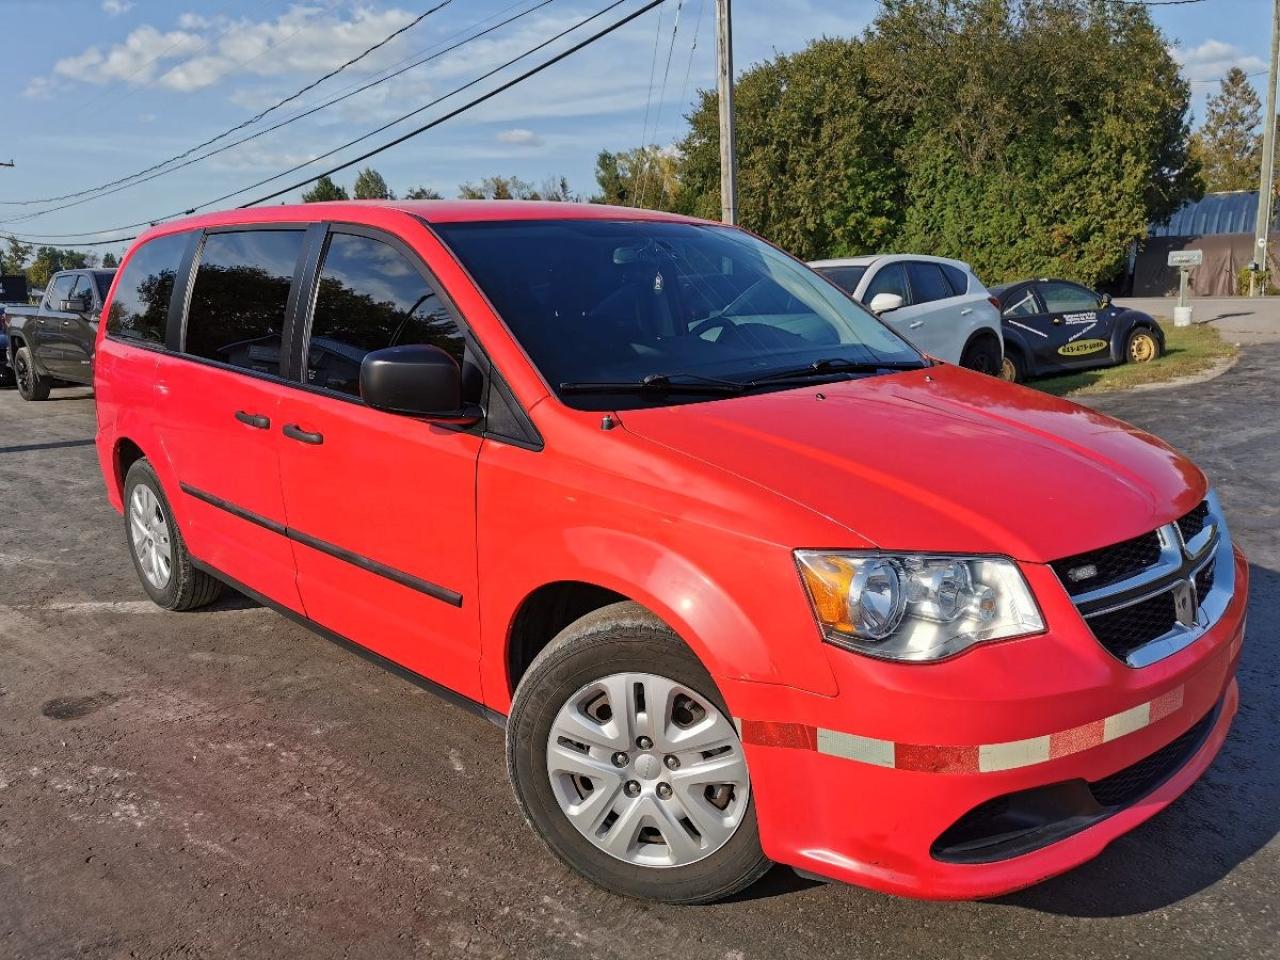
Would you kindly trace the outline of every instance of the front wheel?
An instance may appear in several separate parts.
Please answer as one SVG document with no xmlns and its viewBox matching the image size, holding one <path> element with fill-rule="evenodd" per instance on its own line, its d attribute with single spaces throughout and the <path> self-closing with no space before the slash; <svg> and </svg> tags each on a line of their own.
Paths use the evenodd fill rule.
<svg viewBox="0 0 1280 960">
<path fill-rule="evenodd" d="M 14 372 L 19 393 L 22 399 L 29 401 L 42 401 L 48 398 L 51 387 L 51 380 L 37 372 L 29 347 L 18 347 L 14 355 Z"/>
<path fill-rule="evenodd" d="M 1014 352 L 1007 351 L 1004 355 L 1000 370 L 1000 378 L 1010 383 L 1022 383 L 1026 377 L 1026 372 L 1024 364 L 1018 354 Z"/>
<path fill-rule="evenodd" d="M 1130 333 L 1126 345 L 1126 362 L 1141 363 L 1150 362 L 1160 357 L 1161 351 L 1159 343 L 1152 331 L 1146 328 L 1137 328 Z"/>
<path fill-rule="evenodd" d="M 528 821 L 553 853 L 571 868 L 602 887 L 627 896 L 676 903 L 706 903 L 724 898 L 754 883 L 771 865 L 761 850 L 744 751 L 737 732 L 709 673 L 668 627 L 637 604 L 620 602 L 590 614 L 565 629 L 535 660 L 518 685 L 507 727 L 507 766 L 519 802 Z"/>
</svg>

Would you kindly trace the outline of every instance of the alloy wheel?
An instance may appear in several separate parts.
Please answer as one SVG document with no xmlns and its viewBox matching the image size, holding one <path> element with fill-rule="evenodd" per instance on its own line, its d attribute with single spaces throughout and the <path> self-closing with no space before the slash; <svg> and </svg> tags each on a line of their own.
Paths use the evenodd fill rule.
<svg viewBox="0 0 1280 960">
<path fill-rule="evenodd" d="M 585 684 L 565 702 L 552 724 L 547 745 L 547 771 L 559 808 L 578 831 L 599 849 L 624 862 L 645 867 L 676 867 L 698 862 L 722 848 L 733 836 L 748 810 L 749 780 L 742 746 L 734 725 L 713 704 L 697 692 L 668 678 L 648 673 L 619 673 Z"/>
<path fill-rule="evenodd" d="M 144 484 L 138 484 L 133 489 L 130 500 L 129 519 L 130 541 L 143 575 L 151 586 L 162 591 L 168 584 L 172 574 L 172 552 L 168 525 L 162 505 L 153 491 Z"/>
</svg>

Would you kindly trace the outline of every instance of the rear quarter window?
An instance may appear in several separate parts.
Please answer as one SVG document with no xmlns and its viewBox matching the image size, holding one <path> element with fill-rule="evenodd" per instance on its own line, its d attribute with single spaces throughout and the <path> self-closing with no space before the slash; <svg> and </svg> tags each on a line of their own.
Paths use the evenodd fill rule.
<svg viewBox="0 0 1280 960">
<path fill-rule="evenodd" d="M 188 241 L 188 235 L 181 233 L 162 236 L 148 241 L 130 257 L 124 269 L 109 308 L 107 323 L 107 333 L 118 338 L 137 340 L 160 345 L 164 345 L 168 314 L 178 268 Z"/>
</svg>

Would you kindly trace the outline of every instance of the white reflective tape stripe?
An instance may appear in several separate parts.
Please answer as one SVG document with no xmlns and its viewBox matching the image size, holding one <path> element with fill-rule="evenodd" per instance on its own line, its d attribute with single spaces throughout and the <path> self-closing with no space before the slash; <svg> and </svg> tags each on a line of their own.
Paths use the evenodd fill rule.
<svg viewBox="0 0 1280 960">
<path fill-rule="evenodd" d="M 1149 725 L 1151 704 L 1148 702 L 1104 719 L 1103 742 L 1108 742 L 1141 729 Z"/>
<path fill-rule="evenodd" d="M 818 752 L 833 756 L 891 768 L 895 766 L 895 746 L 893 742 L 819 728 L 816 736 Z"/>
<path fill-rule="evenodd" d="M 1047 761 L 1050 757 L 1050 735 L 1023 740 L 979 746 L 978 768 L 980 772 L 990 772 L 1011 769 Z"/>
</svg>

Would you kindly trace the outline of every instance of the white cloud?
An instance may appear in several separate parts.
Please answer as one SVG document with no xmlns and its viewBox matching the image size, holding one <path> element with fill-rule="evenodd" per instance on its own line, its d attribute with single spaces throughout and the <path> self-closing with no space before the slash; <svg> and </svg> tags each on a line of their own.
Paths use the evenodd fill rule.
<svg viewBox="0 0 1280 960">
<path fill-rule="evenodd" d="M 1238 67 L 1248 74 L 1268 69 L 1266 62 L 1255 56 L 1247 54 L 1237 46 L 1214 39 L 1209 39 L 1190 49 L 1175 48 L 1171 51 L 1175 59 L 1181 64 L 1189 80 L 1215 80 L 1222 77 L 1233 67 Z"/>
<path fill-rule="evenodd" d="M 132 9 L 134 4 L 128 0 L 102 0 L 101 8 L 106 15 L 110 17 L 114 17 L 122 15 Z"/>
<path fill-rule="evenodd" d="M 48 78 L 37 76 L 29 80 L 22 92 L 22 96 L 30 99 L 41 100 L 46 100 L 51 98 L 53 90 L 53 85 Z"/>
<path fill-rule="evenodd" d="M 543 144 L 543 139 L 533 131 L 522 128 L 514 128 L 497 133 L 497 140 L 502 143 L 514 145 L 537 147 Z"/>
<path fill-rule="evenodd" d="M 208 17 L 190 12 L 179 17 L 177 30 L 164 31 L 148 23 L 130 32 L 125 39 L 104 51 L 95 45 L 55 63 L 54 72 L 60 77 L 98 85 L 121 80 L 135 86 L 154 82 L 161 87 L 181 92 L 200 90 L 237 75 L 277 76 L 298 73 L 312 75 L 339 66 L 413 20 L 416 14 L 396 8 L 378 11 L 360 7 L 348 14 L 334 14 L 321 7 L 296 5 L 274 19 L 257 21 L 246 18 Z M 398 56 L 399 43 L 392 42 L 361 62 L 353 69 L 368 72 L 383 67 Z M 124 0 L 104 0 L 120 6 Z"/>
</svg>

